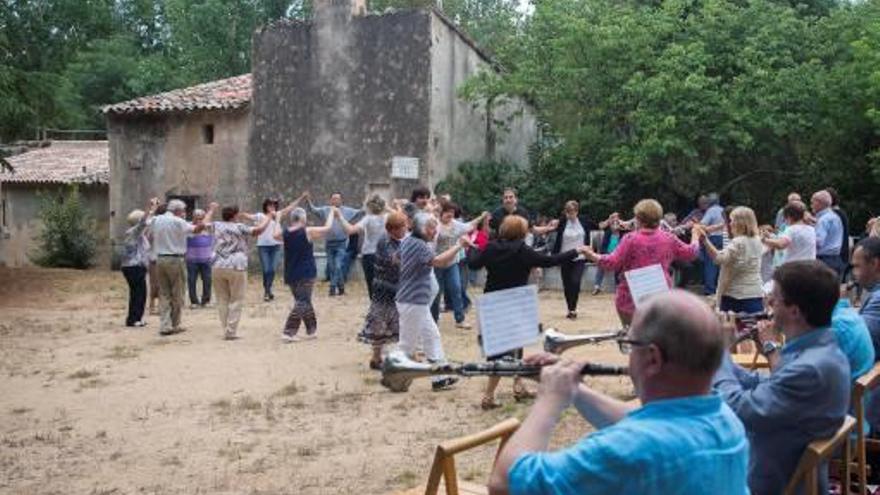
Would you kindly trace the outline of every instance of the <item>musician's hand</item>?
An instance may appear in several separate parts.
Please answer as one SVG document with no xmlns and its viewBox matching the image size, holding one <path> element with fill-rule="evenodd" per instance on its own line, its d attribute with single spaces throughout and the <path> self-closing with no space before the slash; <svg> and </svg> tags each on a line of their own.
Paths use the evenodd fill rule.
<svg viewBox="0 0 880 495">
<path fill-rule="evenodd" d="M 759 344 L 769 341 L 776 341 L 778 333 L 776 331 L 772 320 L 765 320 L 757 322 L 758 336 Z"/>
<path fill-rule="evenodd" d="M 575 394 L 582 380 L 581 375 L 582 363 L 562 360 L 555 364 L 542 369 L 540 382 L 538 390 L 538 401 L 548 401 L 553 408 L 559 413 L 573 403 Z"/>
<path fill-rule="evenodd" d="M 546 352 L 541 352 L 529 355 L 524 357 L 523 362 L 528 365 L 545 366 L 556 364 L 560 359 L 559 355 Z"/>
</svg>

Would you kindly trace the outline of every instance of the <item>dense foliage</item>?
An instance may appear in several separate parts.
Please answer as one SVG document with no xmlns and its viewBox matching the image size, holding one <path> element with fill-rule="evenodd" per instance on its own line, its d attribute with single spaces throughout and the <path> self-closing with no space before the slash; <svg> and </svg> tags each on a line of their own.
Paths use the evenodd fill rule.
<svg viewBox="0 0 880 495">
<path fill-rule="evenodd" d="M 701 191 L 718 190 L 728 202 L 752 204 L 767 218 L 790 189 L 805 193 L 834 184 L 840 191 L 845 205 L 861 222 L 877 203 L 880 166 L 877 105 L 880 99 L 880 2 L 841 3 L 817 2 L 813 4 L 772 0 L 666 0 L 662 2 L 623 2 L 616 0 L 541 0 L 513 43 L 499 48 L 508 64 L 507 73 L 485 73 L 468 83 L 462 94 L 477 101 L 495 101 L 513 95 L 533 101 L 547 129 L 530 170 L 517 181 L 533 206 L 546 211 L 558 211 L 563 196 L 584 200 L 591 210 L 601 212 L 627 207 L 640 197 L 654 196 L 673 208 L 682 208 Z"/>
<path fill-rule="evenodd" d="M 82 269 L 91 266 L 96 250 L 97 241 L 95 231 L 95 223 L 87 211 L 77 187 L 73 185 L 65 196 L 44 195 L 41 199 L 42 203 L 39 215 L 43 227 L 39 237 L 39 249 L 33 253 L 33 261 L 39 265 L 53 267 L 78 268 Z"/>
</svg>

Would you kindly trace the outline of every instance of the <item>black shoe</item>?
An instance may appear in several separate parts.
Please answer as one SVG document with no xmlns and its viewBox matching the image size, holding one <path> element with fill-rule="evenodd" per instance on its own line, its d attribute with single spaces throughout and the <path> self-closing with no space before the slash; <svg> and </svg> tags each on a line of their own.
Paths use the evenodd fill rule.
<svg viewBox="0 0 880 495">
<path fill-rule="evenodd" d="M 275 299 L 274 295 L 273 293 L 269 293 L 268 296 L 269 300 L 271 301 Z"/>
<path fill-rule="evenodd" d="M 263 299 L 264 302 L 269 302 L 271 299 L 270 295 L 268 294 L 264 294 Z"/>
<path fill-rule="evenodd" d="M 458 378 L 452 377 L 448 377 L 432 382 L 432 391 L 438 391 L 447 390 L 453 387 L 456 382 L 457 384 Z"/>
<path fill-rule="evenodd" d="M 332 297 L 336 296 L 337 292 L 335 287 L 331 286 L 329 290 L 329 296 Z"/>
<path fill-rule="evenodd" d="M 575 311 L 569 311 L 566 316 L 567 319 L 571 319 L 572 320 L 577 319 L 577 312 Z"/>
<path fill-rule="evenodd" d="M 342 286 L 341 285 L 338 289 L 338 294 L 339 296 L 343 296 L 345 293 L 344 287 Z"/>
</svg>

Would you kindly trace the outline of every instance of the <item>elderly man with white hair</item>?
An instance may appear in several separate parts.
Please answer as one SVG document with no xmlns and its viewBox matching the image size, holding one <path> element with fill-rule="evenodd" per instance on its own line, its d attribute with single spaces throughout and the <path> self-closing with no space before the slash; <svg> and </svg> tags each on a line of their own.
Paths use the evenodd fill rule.
<svg viewBox="0 0 880 495">
<path fill-rule="evenodd" d="M 155 251 L 157 255 L 157 277 L 160 291 L 159 296 L 160 327 L 159 334 L 165 336 L 185 331 L 180 325 L 182 308 L 185 302 L 184 293 L 186 282 L 186 266 L 184 258 L 187 250 L 187 239 L 189 235 L 201 232 L 205 227 L 204 223 L 191 224 L 185 220 L 186 204 L 180 200 L 174 199 L 168 202 L 166 212 L 151 219 L 150 223 Z"/>
<path fill-rule="evenodd" d="M 839 278 L 845 269 L 840 253 L 843 244 L 844 230 L 840 217 L 832 210 L 832 196 L 828 191 L 822 190 L 813 194 L 811 201 L 811 208 L 816 218 L 815 230 L 816 238 L 816 258 L 821 261 L 837 273 Z"/>
</svg>

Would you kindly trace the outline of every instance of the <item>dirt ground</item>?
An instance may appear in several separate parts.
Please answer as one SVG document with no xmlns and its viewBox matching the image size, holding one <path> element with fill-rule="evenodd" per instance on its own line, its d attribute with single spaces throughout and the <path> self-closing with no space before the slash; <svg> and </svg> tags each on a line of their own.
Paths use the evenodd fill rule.
<svg viewBox="0 0 880 495">
<path fill-rule="evenodd" d="M 329 298 L 323 283 L 317 287 L 318 340 L 284 345 L 279 332 L 293 299 L 278 286 L 276 301 L 263 303 L 258 279 L 252 275 L 238 341 L 224 342 L 214 307 L 183 312 L 186 334 L 158 337 L 158 316 L 150 315 L 146 329 L 127 329 L 123 324 L 128 290 L 119 272 L 0 268 L 0 494 L 218 494 L 385 494 L 425 483 L 434 447 L 440 441 L 481 430 L 508 417 L 524 417 L 530 405 L 514 403 L 509 382 L 502 382 L 499 399 L 506 405 L 488 413 L 478 407 L 484 379 L 467 379 L 451 391 L 431 392 L 428 380 L 417 381 L 407 394 L 393 394 L 379 385 L 379 373 L 368 369 L 369 348 L 355 340 L 368 305 L 364 289 L 353 285 L 345 297 Z M 542 323 L 570 333 L 608 330 L 617 326 L 611 295 L 582 296 L 579 321 L 565 320 L 562 293 L 540 292 Z M 450 313 L 441 316 L 441 333 L 448 358 L 461 361 L 480 359 L 474 331 L 454 329 Z M 477 482 L 487 479 L 493 452 L 488 448 L 463 455 L 457 461 L 460 477 Z M 626 362 L 613 344 L 575 348 L 566 355 L 615 364 Z M 552 444 L 563 445 L 590 431 L 573 410 L 567 412 Z M 587 378 L 594 387 L 623 398 L 633 391 L 626 377 Z"/>
</svg>

